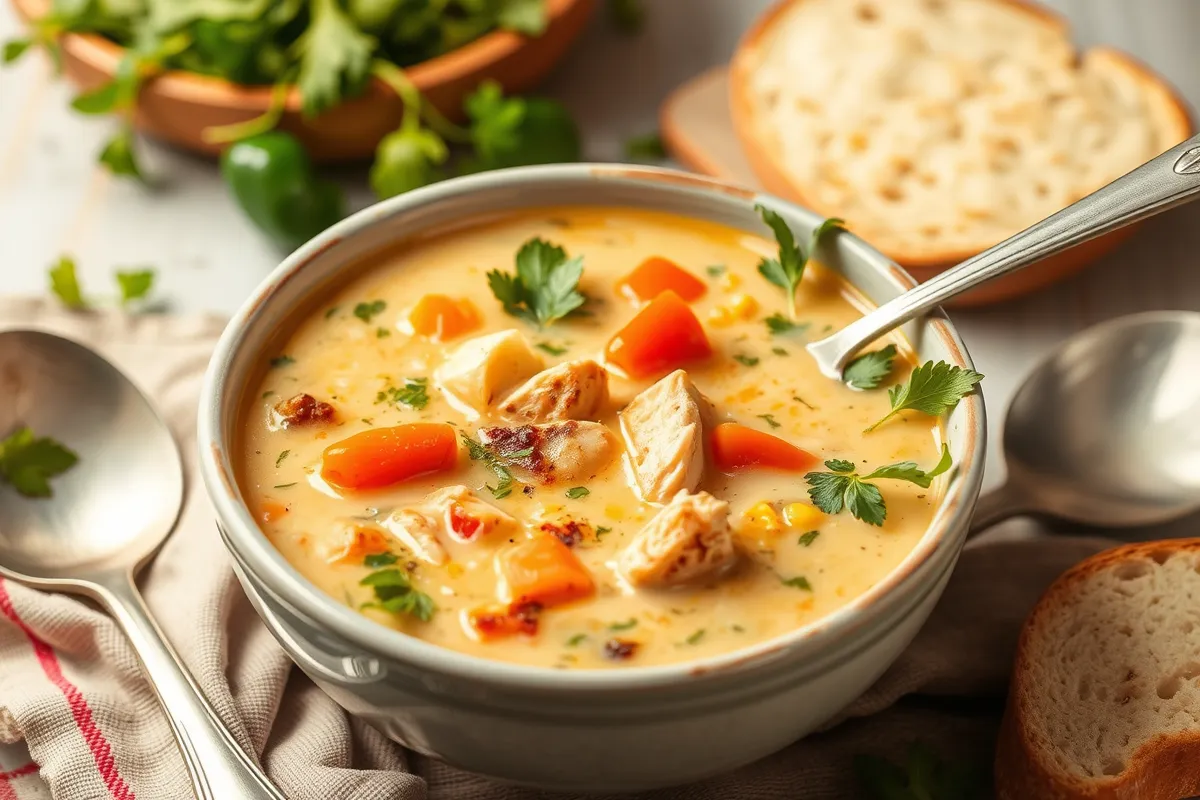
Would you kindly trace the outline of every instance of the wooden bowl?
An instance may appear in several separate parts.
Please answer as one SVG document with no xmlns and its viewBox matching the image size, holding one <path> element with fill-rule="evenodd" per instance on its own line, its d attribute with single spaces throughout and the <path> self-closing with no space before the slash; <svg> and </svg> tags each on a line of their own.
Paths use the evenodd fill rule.
<svg viewBox="0 0 1200 800">
<path fill-rule="evenodd" d="M 523 92 L 536 86 L 563 57 L 584 26 L 597 0 L 547 0 L 548 26 L 540 37 L 532 38 L 505 31 L 493 31 L 453 51 L 407 68 L 406 74 L 434 107 L 452 119 L 462 119 L 462 101 L 483 79 L 496 79 L 507 92 Z M 223 147 L 205 142 L 201 134 L 206 128 L 248 121 L 264 113 L 270 105 L 271 87 L 242 86 L 219 78 L 180 71 L 168 71 L 147 81 L 139 94 L 135 125 L 141 132 L 199 154 L 217 155 Z M 303 118 L 298 90 L 290 90 L 279 128 L 297 135 L 317 162 L 339 162 L 369 159 L 382 138 L 400 125 L 404 106 L 395 93 L 383 83 L 373 79 L 362 96 L 350 100 L 314 119 Z M 64 72 L 82 90 L 91 90 L 110 80 L 125 50 L 102 36 L 91 34 L 66 34 L 61 38 Z M 50 4 L 49 0 L 12 0 L 17 12 L 27 20 L 43 16 Z"/>
<path fill-rule="evenodd" d="M 727 99 L 733 127 L 751 169 L 766 190 L 828 216 L 842 216 L 837 208 L 822 208 L 789 178 L 785 167 L 771 148 L 762 146 L 755 130 L 755 117 L 749 91 L 752 56 L 763 37 L 796 0 L 780 0 L 757 19 L 741 40 L 729 67 L 729 89 Z M 998 302 L 1035 291 L 1076 273 L 1113 250 L 1135 232 L 1138 225 L 1130 225 L 1076 246 L 1028 268 L 994 280 L 955 299 L 953 306 L 983 305 Z M 949 251 L 921 256 L 880 249 L 922 283 L 975 255 L 979 251 Z M 1128 55 L 1109 50 L 1147 78 L 1170 91 L 1182 140 L 1197 129 L 1189 107 L 1165 79 Z M 1009 0 L 1030 13 L 1047 18 L 1065 29 L 1068 23 L 1053 11 L 1028 0 Z"/>
</svg>

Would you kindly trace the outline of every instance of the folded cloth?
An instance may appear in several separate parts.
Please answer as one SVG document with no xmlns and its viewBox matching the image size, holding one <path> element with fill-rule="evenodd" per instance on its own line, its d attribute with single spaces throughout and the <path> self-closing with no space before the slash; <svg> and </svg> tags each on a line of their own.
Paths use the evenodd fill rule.
<svg viewBox="0 0 1200 800">
<path fill-rule="evenodd" d="M 0 327 L 37 326 L 89 344 L 122 368 L 160 406 L 180 444 L 188 473 L 186 503 L 178 527 L 141 580 L 149 607 L 238 741 L 258 757 L 281 790 L 295 800 L 422 800 L 426 798 L 533 800 L 546 794 L 494 783 L 408 752 L 344 712 L 293 666 L 255 615 L 236 582 L 198 479 L 194 438 L 197 400 L 202 374 L 223 322 L 213 317 L 153 315 L 130 316 L 116 312 L 68 313 L 40 300 L 0 300 Z M 967 548 L 940 604 L 914 643 L 878 683 L 822 732 L 741 770 L 690 786 L 649 793 L 648 798 L 699 800 L 741 798 L 844 798 L 856 795 L 852 758 L 861 752 L 899 758 L 913 741 L 924 741 L 944 757 L 988 765 L 1019 625 L 1048 582 L 1069 566 L 1109 544 L 1103 540 L 1061 537 L 996 543 Z M 0 582 L 0 742 L 23 742 L 55 800 L 179 800 L 191 796 L 190 785 L 168 726 L 127 642 L 111 620 L 87 601 L 36 591 L 6 580 Z M 46 787 L 30 779 L 34 766 L 0 761 L 0 800 L 43 798 Z"/>
</svg>

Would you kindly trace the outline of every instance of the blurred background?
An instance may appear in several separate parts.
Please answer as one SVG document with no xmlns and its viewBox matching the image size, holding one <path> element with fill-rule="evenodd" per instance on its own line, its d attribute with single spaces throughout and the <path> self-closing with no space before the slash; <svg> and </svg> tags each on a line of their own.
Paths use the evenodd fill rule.
<svg viewBox="0 0 1200 800">
<path fill-rule="evenodd" d="M 85 116 L 69 106 L 78 89 L 56 76 L 49 58 L 33 52 L 0 70 L 0 289 L 7 293 L 45 294 L 48 268 L 64 254 L 73 255 L 84 286 L 110 286 L 114 269 L 151 268 L 156 272 L 154 303 L 173 311 L 232 312 L 283 255 L 234 203 L 215 161 L 139 137 L 136 148 L 150 185 L 114 177 L 96 164 L 96 156 L 120 124 L 108 116 Z M 648 0 L 611 4 L 601 0 L 583 32 L 538 91 L 561 102 L 578 122 L 584 160 L 626 161 L 626 143 L 656 131 L 661 103 L 678 87 L 708 69 L 727 62 L 743 33 L 769 4 L 768 0 Z M 1012 390 L 1034 360 L 1068 334 L 1102 319 L 1149 308 L 1199 308 L 1200 209 L 1192 206 L 1153 219 L 1132 240 L 1080 274 L 1027 296 L 984 307 L 952 311 L 982 372 L 995 427 Z M 1200 69 L 1196 68 L 1195 42 L 1200 38 L 1200 2 L 1191 0 L 1051 0 L 1046 4 L 1068 16 L 1080 46 L 1103 43 L 1125 49 L 1159 71 L 1193 107 L 1200 105 Z M 366 164 L 321 169 L 344 188 L 352 210 L 373 202 Z M 24 36 L 26 29 L 9 0 L 0 0 L 0 42 Z M 613 17 L 632 5 L 644 16 L 641 26 L 623 25 Z M 989 484 L 996 480 L 998 455 L 993 448 Z"/>
</svg>

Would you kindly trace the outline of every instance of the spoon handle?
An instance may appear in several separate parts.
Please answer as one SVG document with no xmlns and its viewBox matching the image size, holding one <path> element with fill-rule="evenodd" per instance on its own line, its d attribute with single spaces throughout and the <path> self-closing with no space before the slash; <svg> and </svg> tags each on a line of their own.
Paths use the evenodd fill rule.
<svg viewBox="0 0 1200 800">
<path fill-rule="evenodd" d="M 845 364 L 860 348 L 900 325 L 985 282 L 1027 266 L 1073 246 L 1184 203 L 1200 193 L 1200 135 L 1186 141 L 1055 214 L 875 309 L 836 333 L 807 347 L 826 376 L 840 380 Z"/>
<path fill-rule="evenodd" d="M 115 573 L 100 585 L 99 598 L 122 628 L 139 656 L 151 686 L 155 691 L 178 742 L 198 800 L 286 800 L 251 757 L 245 752 L 219 718 L 200 689 L 151 616 L 130 574 Z"/>
</svg>

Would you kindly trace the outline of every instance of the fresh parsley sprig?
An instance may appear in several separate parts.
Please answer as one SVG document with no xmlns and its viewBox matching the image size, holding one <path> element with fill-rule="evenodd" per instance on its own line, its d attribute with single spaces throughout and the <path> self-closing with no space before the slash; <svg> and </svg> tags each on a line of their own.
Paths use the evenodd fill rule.
<svg viewBox="0 0 1200 800">
<path fill-rule="evenodd" d="M 953 465 L 948 445 L 943 444 L 940 462 L 931 470 L 923 471 L 912 461 L 899 462 L 881 467 L 865 475 L 859 475 L 853 462 L 839 459 L 825 461 L 828 472 L 810 472 L 804 477 L 810 488 L 808 493 L 814 504 L 826 514 L 835 515 L 847 508 L 855 518 L 872 525 L 881 526 L 886 518 L 886 504 L 878 487 L 868 481 L 880 479 L 903 480 L 927 489 L 934 478 L 946 472 Z"/>
<path fill-rule="evenodd" d="M 502 499 L 511 494 L 514 478 L 504 459 L 493 452 L 483 444 L 470 437 L 464 431 L 460 434 L 471 460 L 480 461 L 495 474 L 498 480 L 496 486 L 487 485 L 486 487 L 496 499 Z M 533 447 L 517 451 L 507 455 L 508 460 L 524 458 L 532 455 Z"/>
<path fill-rule="evenodd" d="M 586 297 L 576 290 L 583 271 L 582 257 L 568 258 L 565 249 L 535 237 L 523 244 L 516 256 L 516 274 L 493 270 L 487 274 L 489 286 L 506 313 L 535 325 L 540 329 L 580 309 L 586 301 Z"/>
<path fill-rule="evenodd" d="M 984 376 L 978 372 L 941 362 L 928 361 L 913 371 L 907 383 L 897 385 L 889 389 L 890 410 L 888 414 L 867 428 L 864 432 L 872 431 L 899 413 L 910 409 L 933 416 L 941 416 L 954 408 L 961 399 L 971 392 Z"/>
<path fill-rule="evenodd" d="M 882 381 L 890 374 L 897 351 L 896 345 L 890 344 L 880 350 L 867 352 L 857 357 L 848 363 L 843 372 L 843 381 L 853 388 L 865 390 L 877 388 Z"/>
<path fill-rule="evenodd" d="M 58 442 L 48 437 L 37 437 L 28 426 L 20 428 L 0 442 L 0 481 L 9 483 L 20 495 L 31 498 L 45 498 L 53 495 L 48 479 L 58 476 L 78 463 L 78 455 Z"/>
<path fill-rule="evenodd" d="M 389 402 L 395 405 L 404 405 L 418 410 L 426 407 L 429 401 L 428 388 L 428 379 L 423 377 L 417 378 L 405 378 L 403 387 L 397 387 L 390 384 L 378 392 L 376 398 L 376 404 Z"/>
<path fill-rule="evenodd" d="M 375 601 L 363 604 L 362 608 L 376 608 L 393 613 L 403 613 L 411 615 L 424 622 L 430 621 L 436 609 L 433 599 L 427 594 L 414 587 L 408 574 L 397 568 L 383 568 L 370 573 L 360 581 L 360 585 L 372 587 L 375 595 Z"/>
<path fill-rule="evenodd" d="M 779 249 L 777 258 L 762 258 L 757 269 L 765 279 L 784 290 L 788 301 L 789 317 L 794 320 L 796 316 L 795 294 L 809 260 L 824 238 L 844 227 L 844 222 L 837 218 L 826 219 L 813 231 L 806 252 L 797 244 L 794 235 L 784 219 L 775 211 L 760 204 L 756 208 L 763 220 L 774 232 Z"/>
</svg>

